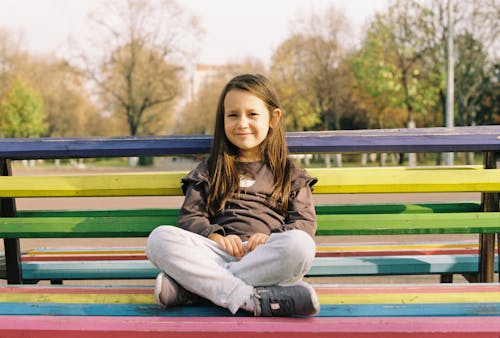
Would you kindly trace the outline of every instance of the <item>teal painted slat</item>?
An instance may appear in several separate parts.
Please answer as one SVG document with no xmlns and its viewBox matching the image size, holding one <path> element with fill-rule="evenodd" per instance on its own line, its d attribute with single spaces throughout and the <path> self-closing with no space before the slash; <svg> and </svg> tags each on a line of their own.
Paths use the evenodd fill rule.
<svg viewBox="0 0 500 338">
<path fill-rule="evenodd" d="M 165 310 L 154 304 L 79 304 L 57 303 L 7 303 L 0 303 L 0 315 L 45 315 L 68 316 L 172 316 L 232 316 L 228 310 L 214 306 L 179 307 Z M 500 316 L 500 303 L 473 303 L 425 304 L 330 304 L 322 305 L 318 317 L 382 317 L 389 316 L 393 317 L 438 316 Z M 239 311 L 237 316 L 251 316 L 243 311 Z"/>
<path fill-rule="evenodd" d="M 418 255 L 414 256 L 356 257 L 325 257 L 315 258 L 307 276 L 311 277 L 328 276 L 353 276 L 419 274 L 464 273 L 478 272 L 478 255 Z M 125 260 L 121 261 L 97 261 L 38 262 L 23 262 L 23 275 L 25 279 L 41 280 L 60 279 L 64 280 L 81 279 L 150 279 L 155 277 L 160 271 L 147 260 Z"/>
<path fill-rule="evenodd" d="M 374 256 L 368 257 L 321 257 L 315 259 L 313 265 L 307 274 L 310 276 L 357 276 L 380 275 L 431 274 L 454 273 L 470 273 L 478 271 L 478 255 L 416 255 L 414 256 L 390 256 L 380 257 Z"/>
</svg>

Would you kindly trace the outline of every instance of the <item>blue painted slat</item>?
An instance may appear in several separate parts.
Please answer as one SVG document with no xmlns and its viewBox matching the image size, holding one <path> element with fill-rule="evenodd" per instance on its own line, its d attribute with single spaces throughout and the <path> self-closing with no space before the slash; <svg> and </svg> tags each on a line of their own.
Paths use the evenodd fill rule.
<svg viewBox="0 0 500 338">
<path fill-rule="evenodd" d="M 325 152 L 406 152 L 447 151 L 500 151 L 500 126 L 476 126 L 474 127 L 401 129 L 362 130 L 344 131 L 304 132 L 287 133 L 287 141 L 290 151 L 296 153 Z M 90 138 L 48 138 L 26 139 L 0 139 L 0 158 L 19 159 L 54 158 L 118 157 L 123 156 L 161 156 L 185 154 L 206 154 L 209 150 L 211 139 L 211 135 L 170 135 L 164 136 Z"/>
<path fill-rule="evenodd" d="M 469 273 L 478 271 L 478 255 L 414 255 L 416 256 L 354 257 L 325 257 L 315 258 L 313 265 L 307 274 L 308 277 L 332 276 L 357 276 L 380 275 L 429 274 L 456 273 Z M 23 278 L 38 280 L 59 279 L 63 280 L 84 279 L 150 279 L 155 277 L 160 271 L 147 260 L 123 260 L 119 261 L 85 261 L 49 262 L 23 262 Z M 498 257 L 495 266 L 498 270 Z"/>
<path fill-rule="evenodd" d="M 80 304 L 58 303 L 22 303 L 6 302 L 0 304 L 0 315 L 44 315 L 77 316 L 161 316 L 165 317 L 174 316 L 232 316 L 228 310 L 214 306 L 179 307 L 165 310 L 154 304 Z M 322 305 L 318 317 L 377 317 L 392 316 L 396 317 L 435 316 L 500 316 L 500 303 L 455 303 L 449 304 L 441 303 L 425 304 L 330 304 Z M 243 316 L 249 316 L 247 312 L 241 311 L 236 315 Z"/>
</svg>

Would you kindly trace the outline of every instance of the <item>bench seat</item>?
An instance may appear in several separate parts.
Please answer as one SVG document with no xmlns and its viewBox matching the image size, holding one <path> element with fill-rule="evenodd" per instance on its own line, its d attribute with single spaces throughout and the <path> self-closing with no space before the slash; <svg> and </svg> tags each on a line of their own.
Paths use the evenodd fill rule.
<svg viewBox="0 0 500 338">
<path fill-rule="evenodd" d="M 478 242 L 469 240 L 449 242 L 409 242 L 405 243 L 389 242 L 355 243 L 329 243 L 319 244 L 313 265 L 307 275 L 309 277 L 355 276 L 426 274 L 467 274 L 476 273 L 478 269 Z M 24 252 L 22 257 L 23 267 L 23 276 L 28 280 L 54 280 L 103 279 L 120 279 L 124 278 L 143 279 L 150 279 L 155 277 L 159 271 L 147 260 L 143 247 L 102 247 L 100 248 L 39 248 Z"/>
<path fill-rule="evenodd" d="M 313 318 L 254 318 L 240 311 L 235 318 L 225 309 L 207 305 L 203 306 L 181 307 L 164 310 L 154 304 L 151 287 L 110 287 L 16 286 L 0 287 L 0 336 L 19 337 L 35 331 L 37 336 L 56 337 L 71 334 L 80 337 L 99 337 L 115 333 L 122 337 L 132 336 L 153 337 L 164 335 L 171 337 L 235 337 L 251 337 L 255 335 L 275 337 L 399 337 L 403 335 L 449 337 L 497 337 L 500 330 L 500 284 L 449 285 L 315 285 L 322 306 L 318 316 Z"/>
<path fill-rule="evenodd" d="M 493 212 L 480 212 L 481 204 L 474 202 L 454 203 L 333 205 L 320 205 L 316 207 L 318 222 L 317 236 L 338 235 L 355 235 L 461 233 L 494 233 L 500 231 L 499 213 Z M 313 277 L 336 276 L 354 276 L 428 274 L 448 275 L 477 273 L 479 264 L 478 243 L 467 242 L 468 248 L 464 247 L 465 243 L 455 242 L 434 243 L 434 251 L 423 247 L 433 244 L 422 242 L 405 248 L 405 243 L 377 244 L 347 248 L 336 245 L 319 245 L 316 259 L 307 276 Z M 0 235 L 6 238 L 15 237 L 28 238 L 63 237 L 67 238 L 94 237 L 146 237 L 156 226 L 164 224 L 176 224 L 179 209 L 138 209 L 134 210 L 85 210 L 19 211 L 17 217 L 0 219 Z M 88 279 L 119 279 L 123 278 L 144 279 L 154 278 L 159 271 L 146 260 L 143 248 L 113 248 L 95 248 L 90 251 L 76 248 L 72 252 L 39 250 L 22 256 L 22 274 L 25 281 L 49 280 L 54 281 Z M 441 246 L 449 246 L 446 252 Z M 0 270 L 0 277 L 6 273 Z M 498 272 L 498 263 L 494 268 Z"/>
</svg>

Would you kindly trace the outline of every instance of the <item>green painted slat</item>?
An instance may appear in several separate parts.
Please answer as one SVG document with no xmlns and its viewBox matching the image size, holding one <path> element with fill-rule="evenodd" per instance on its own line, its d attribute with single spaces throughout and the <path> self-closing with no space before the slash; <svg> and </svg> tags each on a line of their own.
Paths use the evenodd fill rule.
<svg viewBox="0 0 500 338">
<path fill-rule="evenodd" d="M 380 214 L 375 217 L 372 215 L 320 215 L 317 217 L 318 221 L 318 228 L 317 235 L 381 235 L 404 234 L 455 234 L 478 233 L 495 233 L 500 232 L 500 213 L 496 212 L 473 212 L 471 213 L 448 213 L 426 214 Z"/>
<path fill-rule="evenodd" d="M 456 203 L 447 203 L 397 204 L 371 204 L 349 205 L 316 205 L 316 211 L 317 215 L 340 214 L 388 214 L 411 213 L 441 213 L 464 212 L 481 212 L 482 208 L 480 203 L 472 202 L 458 202 Z"/>
<path fill-rule="evenodd" d="M 371 215 L 351 215 L 347 214 L 335 215 L 318 215 L 318 230 L 317 235 L 375 235 L 398 234 L 428 234 L 493 233 L 500 232 L 500 213 L 496 212 L 466 213 L 409 214 L 380 214 L 375 217 Z M 178 217 L 172 216 L 138 216 L 116 217 L 56 217 L 0 218 L 0 238 L 42 238 L 61 237 L 65 238 L 108 237 L 146 237 L 157 225 L 168 224 L 175 225 Z"/>
<path fill-rule="evenodd" d="M 388 214 L 411 213 L 435 213 L 468 212 L 481 212 L 481 203 L 469 202 L 459 202 L 457 203 L 435 203 L 413 204 L 377 204 L 355 205 L 316 205 L 316 211 L 318 215 L 339 214 Z M 177 216 L 179 209 L 137 209 L 127 210 L 122 210 L 22 210 L 18 211 L 18 217 L 98 217 L 102 216 L 113 217 L 148 216 Z"/>
<path fill-rule="evenodd" d="M 157 226 L 165 224 L 171 224 L 175 225 L 177 222 L 177 216 L 143 216 L 141 217 L 54 217 L 4 218 L 0 219 L 0 237 L 7 238 L 82 238 L 107 237 L 146 237 Z"/>
<path fill-rule="evenodd" d="M 146 216 L 158 216 L 177 217 L 178 215 L 179 209 L 118 209 L 114 210 L 21 210 L 16 213 L 18 217 L 26 218 L 31 217 L 123 217 Z"/>
</svg>

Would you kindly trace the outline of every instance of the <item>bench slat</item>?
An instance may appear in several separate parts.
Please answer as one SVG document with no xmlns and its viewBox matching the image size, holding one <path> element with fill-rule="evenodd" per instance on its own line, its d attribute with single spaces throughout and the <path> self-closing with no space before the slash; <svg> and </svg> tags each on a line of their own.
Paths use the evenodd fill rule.
<svg viewBox="0 0 500 338">
<path fill-rule="evenodd" d="M 422 203 L 400 204 L 371 204 L 339 205 L 315 205 L 316 215 L 333 214 L 389 214 L 412 213 L 441 213 L 464 212 L 482 212 L 482 208 L 481 203 L 471 202 L 456 202 L 452 203 Z M 17 210 L 17 217 L 98 217 L 102 216 L 115 217 L 156 216 L 178 216 L 179 209 L 173 208 L 158 208 L 154 209 L 125 209 L 103 210 Z"/>
<path fill-rule="evenodd" d="M 185 307 L 166 312 L 153 304 L 114 304 L 108 303 L 104 304 L 80 303 L 49 303 L 50 299 L 35 306 L 31 303 L 0 303 L 0 313 L 14 315 L 49 315 L 70 316 L 108 316 L 112 314 L 116 316 L 142 316 L 146 314 L 151 316 L 172 317 L 228 316 L 232 316 L 228 310 L 211 306 L 200 306 L 189 308 Z M 489 316 L 500 315 L 500 302 L 468 302 L 470 303 L 436 304 L 393 304 L 389 303 L 379 304 L 348 304 L 322 305 L 321 311 L 316 317 L 382 317 L 391 316 L 396 317 L 419 316 Z"/>
<path fill-rule="evenodd" d="M 314 193 L 323 194 L 366 193 L 444 192 L 500 192 L 500 169 L 467 169 L 461 168 L 451 169 L 428 169 L 388 168 L 337 168 L 335 169 L 312 169 L 308 170 L 311 175 L 316 177 L 320 180 L 314 189 Z M 0 176 L 0 197 L 80 197 L 103 196 L 177 196 L 182 195 L 179 182 L 185 176 L 185 172 L 120 174 L 51 176 Z"/>
<path fill-rule="evenodd" d="M 500 232 L 500 212 L 469 212 L 464 213 L 408 214 L 380 214 L 375 217 L 368 215 L 343 214 L 339 215 L 317 215 L 318 225 L 317 235 L 371 235 L 404 234 L 493 233 Z M 28 217 L 0 218 L 0 238 L 50 238 L 54 237 L 73 238 L 108 237 L 146 237 L 155 227 L 166 224 L 175 225 L 178 219 L 175 215 L 169 216 L 101 217 Z M 120 223 L 120 227 L 115 226 Z"/>
<path fill-rule="evenodd" d="M 499 126 L 468 126 L 469 127 L 439 128 L 430 128 L 351 130 L 296 132 L 290 132 L 286 133 L 288 147 L 292 153 L 330 152 L 338 153 L 343 152 L 398 152 L 489 151 L 500 150 L 500 143 L 498 139 L 500 132 Z M 205 154 L 209 152 L 212 137 L 208 135 L 168 135 L 164 136 L 145 136 L 94 138 L 0 138 L 0 158 L 20 159 L 108 157 L 145 156 L 158 156 L 188 154 Z"/>
<path fill-rule="evenodd" d="M 451 338 L 461 337 L 482 338 L 497 338 L 500 331 L 500 323 L 496 317 L 470 317 L 464 316 L 442 317 L 397 317 L 353 318 L 313 318 L 298 320 L 294 318 L 275 318 L 271 320 L 263 318 L 219 317 L 173 317 L 169 318 L 145 316 L 132 319 L 126 316 L 112 317 L 31 316 L 0 316 L 0 332 L 12 338 L 29 336 L 50 337 L 107 338 L 111 335 L 123 338 L 152 337 L 188 338 L 211 337 L 231 338 L 236 336 L 240 338 L 264 337 L 275 338 L 301 338 L 308 337 L 327 338 L 406 337 L 410 335 L 416 337 Z"/>
<path fill-rule="evenodd" d="M 478 255 L 469 255 L 424 255 L 402 256 L 387 256 L 375 257 L 371 256 L 341 257 L 316 257 L 311 268 L 305 276 L 312 277 L 341 276 L 397 275 L 412 274 L 474 273 L 478 271 Z M 68 280 L 91 279 L 153 279 L 160 271 L 147 260 L 85 261 L 76 260 L 68 261 L 32 261 L 24 262 L 22 266 L 24 278 L 34 280 Z"/>
</svg>

